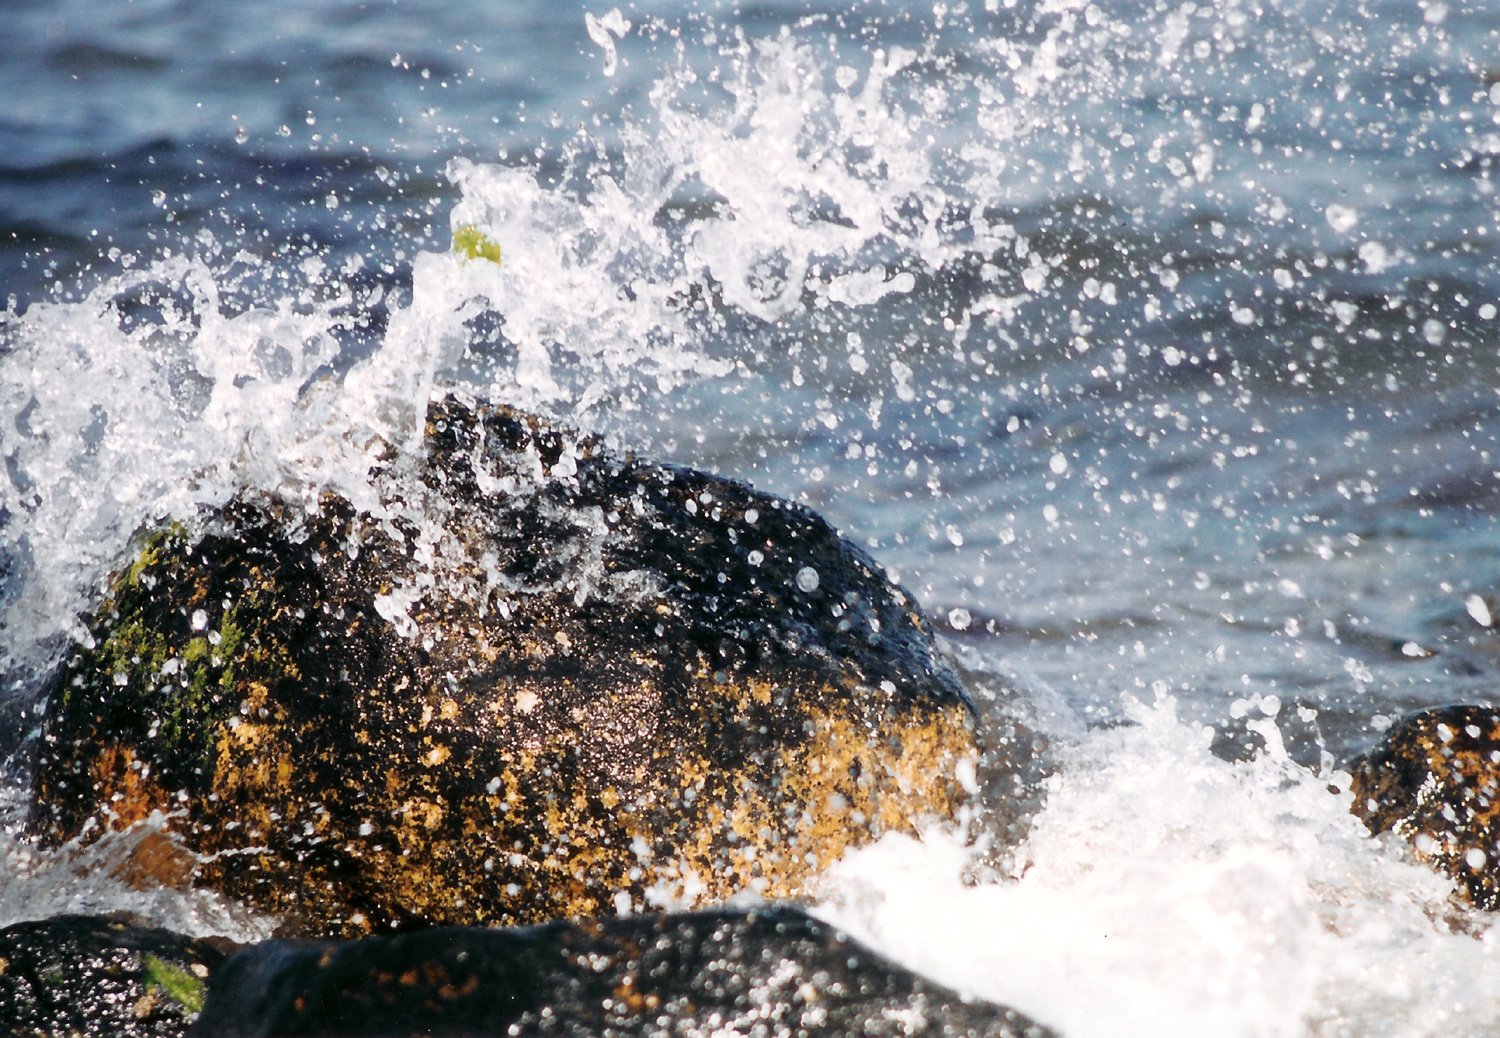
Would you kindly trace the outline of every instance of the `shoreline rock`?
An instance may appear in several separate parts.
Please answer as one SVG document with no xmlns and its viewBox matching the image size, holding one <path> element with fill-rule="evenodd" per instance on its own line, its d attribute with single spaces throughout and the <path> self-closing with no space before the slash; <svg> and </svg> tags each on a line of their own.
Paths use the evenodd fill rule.
<svg viewBox="0 0 1500 1038">
<path fill-rule="evenodd" d="M 1351 762 L 1353 802 L 1350 810 L 1364 821 L 1373 835 L 1391 830 L 1411 844 L 1414 855 L 1455 880 L 1458 892 L 1480 909 L 1500 909 L 1500 709 L 1478 705 L 1448 705 L 1410 711 L 1387 730 L 1374 748 Z"/>
<path fill-rule="evenodd" d="M 431 405 L 419 481 L 375 474 L 388 512 L 371 517 L 328 495 L 312 514 L 276 500 L 239 498 L 195 532 L 172 525 L 148 537 L 95 616 L 89 636 L 49 684 L 31 827 L 51 843 L 164 815 L 198 881 L 286 920 L 286 932 L 339 936 L 433 924 L 511 924 L 612 914 L 666 896 L 702 906 L 748 889 L 768 898 L 795 897 L 849 847 L 957 813 L 975 755 L 973 709 L 910 595 L 812 511 L 724 478 L 620 455 L 525 413 L 451 397 Z"/>
<path fill-rule="evenodd" d="M 1007 1007 L 968 999 L 911 972 L 798 909 L 766 906 L 753 909 L 641 916 L 506 929 L 448 927 L 339 942 L 274 940 L 245 946 L 173 933 L 114 916 L 62 916 L 0 928 L 0 1031 L 18 1037 L 68 1034 L 88 1038 L 243 1038 L 290 1035 L 352 1036 L 546 1034 L 593 1038 L 630 1035 L 773 1034 L 985 1036 L 989 1038 L 1052 1038 L 1053 1032 Z"/>
<path fill-rule="evenodd" d="M 184 1034 L 202 1009 L 206 982 L 237 946 L 215 938 L 192 938 L 123 917 L 66 915 L 39 921 L 15 923 L 0 930 L 0 1031 L 13 1036 L 81 1035 L 102 1038 L 165 1038 Z"/>
<path fill-rule="evenodd" d="M 1047 1038 L 1053 1033 L 1009 1008 L 970 1001 L 885 959 L 834 928 L 794 909 L 764 908 L 745 912 L 730 911 L 548 924 L 518 930 L 436 929 L 329 945 L 274 941 L 251 947 L 230 959 L 213 978 L 203 1013 L 190 1033 L 196 1038 L 262 1038 L 273 1035 L 442 1035 L 548 1034 L 565 1036 L 811 1034 L 886 1036 L 921 1034 L 999 1038 Z"/>
</svg>

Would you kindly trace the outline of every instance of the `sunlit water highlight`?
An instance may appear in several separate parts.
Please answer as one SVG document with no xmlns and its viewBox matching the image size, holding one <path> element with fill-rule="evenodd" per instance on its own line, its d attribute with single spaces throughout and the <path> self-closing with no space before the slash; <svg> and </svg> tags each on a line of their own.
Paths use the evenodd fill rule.
<svg viewBox="0 0 1500 1038">
<path fill-rule="evenodd" d="M 822 912 L 923 973 L 1028 1012 L 1068 1034 L 1480 1035 L 1500 1027 L 1500 972 L 1490 923 L 1448 903 L 1446 885 L 1350 818 L 1340 762 L 1405 707 L 1490 696 L 1500 654 L 1496 635 L 1500 276 L 1491 175 L 1500 154 L 1500 15 L 1476 3 L 1060 3 L 947 7 L 592 10 L 560 25 L 498 5 L 476 25 L 445 7 L 420 31 L 392 4 L 347 27 L 318 12 L 246 36 L 234 60 L 187 47 L 191 10 L 121 27 L 114 43 L 46 36 L 32 102 L 5 130 L 31 150 L 0 178 L 0 201 L 42 202 L 30 252 L 5 252 L 18 300 L 0 319 L 0 557 L 6 717 L 20 735 L 36 725 L 28 694 L 140 527 L 218 504 L 246 485 L 309 499 L 325 488 L 381 508 L 366 472 L 384 449 L 414 450 L 422 404 L 446 385 L 564 416 L 655 455 L 714 468 L 814 504 L 916 590 L 996 709 L 1034 711 L 1056 741 L 1059 771 L 1009 874 L 984 873 L 950 834 L 891 840 L 854 855 L 830 876 Z M 257 937 L 268 927 L 205 896 L 136 890 L 100 863 L 125 856 L 109 847 L 47 855 L 0 835 L 0 920 L 123 906 L 185 930 Z M 117 67 L 161 106 L 108 117 L 107 160 L 69 166 L 94 131 L 63 117 L 67 77 Z M 57 204 L 59 196 L 135 162 L 148 215 Z M 248 104 L 261 69 L 294 51 L 317 71 L 281 111 Z M 501 266 L 447 251 L 449 232 L 471 225 L 501 245 Z M 165 146 L 175 92 L 236 108 L 184 120 Z M 193 154 L 207 157 L 211 202 L 182 188 Z M 216 70 L 246 79 L 243 97 L 203 92 Z M 534 46 L 528 79 L 496 57 Z M 72 225 L 102 221 L 102 242 Z"/>
</svg>

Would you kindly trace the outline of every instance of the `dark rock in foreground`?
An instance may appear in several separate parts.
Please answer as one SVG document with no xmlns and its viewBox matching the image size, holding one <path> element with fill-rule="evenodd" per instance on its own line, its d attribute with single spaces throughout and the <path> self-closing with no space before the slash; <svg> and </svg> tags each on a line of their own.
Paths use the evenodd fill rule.
<svg viewBox="0 0 1500 1038">
<path fill-rule="evenodd" d="M 721 477 L 611 454 L 596 443 L 512 410 L 449 399 L 431 406 L 421 464 L 373 475 L 383 505 L 373 517 L 330 495 L 311 511 L 276 500 L 240 498 L 194 532 L 170 527 L 147 539 L 48 690 L 32 825 L 49 842 L 131 824 L 165 811 L 201 882 L 287 919 L 287 932 L 352 935 L 406 925 L 512 923 L 605 915 L 646 904 L 648 889 L 706 904 L 748 888 L 775 899 L 794 895 L 850 846 L 956 811 L 974 751 L 971 707 L 911 597 L 812 511 Z"/>
<path fill-rule="evenodd" d="M 1394 831 L 1411 843 L 1416 856 L 1453 877 L 1471 902 L 1484 909 L 1500 908 L 1500 709 L 1474 705 L 1456 705 L 1424 709 L 1408 714 L 1388 730 L 1377 747 L 1351 764 L 1354 813 L 1364 820 L 1372 832 Z"/>
<path fill-rule="evenodd" d="M 76 1035 L 103 1038 L 183 1035 L 202 1006 L 206 978 L 223 963 L 230 946 L 224 941 L 195 939 L 109 917 L 63 916 L 41 921 L 16 923 L 0 931 L 0 1032 L 11 1037 Z"/>
<path fill-rule="evenodd" d="M 330 945 L 267 942 L 234 956 L 212 980 L 206 1008 L 191 1033 L 198 1038 L 310 1035 L 524 1035 L 605 1036 L 650 1035 L 934 1035 L 1044 1038 L 1051 1032 L 1000 1006 L 964 1002 L 956 993 L 916 976 L 799 911 L 768 909 L 753 912 L 641 917 L 577 924 L 556 923 L 512 931 L 446 928 Z"/>
</svg>

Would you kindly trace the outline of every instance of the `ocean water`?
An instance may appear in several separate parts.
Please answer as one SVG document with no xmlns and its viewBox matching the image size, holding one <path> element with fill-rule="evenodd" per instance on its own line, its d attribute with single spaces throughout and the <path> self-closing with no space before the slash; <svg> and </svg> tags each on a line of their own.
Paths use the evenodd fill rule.
<svg viewBox="0 0 1500 1038">
<path fill-rule="evenodd" d="M 1500 951 L 1493 922 L 1449 903 L 1446 884 L 1351 818 L 1342 763 L 1409 707 L 1490 700 L 1500 660 L 1500 212 L 1500 8 L 1474 0 L 989 0 L 967 3 L 560 4 L 83 2 L 12 3 L 0 62 L 0 448 L 0 656 L 6 803 L 18 802 L 35 684 L 141 526 L 223 501 L 241 486 L 372 500 L 364 475 L 374 442 L 412 443 L 415 417 L 434 386 L 457 385 L 598 430 L 626 448 L 735 475 L 812 505 L 883 561 L 938 621 L 984 711 L 1032 713 L 1052 738 L 1058 769 L 1026 840 L 993 870 L 941 829 L 856 852 L 829 876 L 820 911 L 924 974 L 1022 1010 L 1070 1035 L 1484 1035 L 1500 1029 Z M 108 873 L 109 845 L 49 856 L 0 833 L 0 920 L 128 906 L 185 929 L 258 936 L 268 925 L 204 895 L 133 891 Z M 500 266 L 454 253 L 452 232 L 472 224 L 502 248 Z"/>
</svg>

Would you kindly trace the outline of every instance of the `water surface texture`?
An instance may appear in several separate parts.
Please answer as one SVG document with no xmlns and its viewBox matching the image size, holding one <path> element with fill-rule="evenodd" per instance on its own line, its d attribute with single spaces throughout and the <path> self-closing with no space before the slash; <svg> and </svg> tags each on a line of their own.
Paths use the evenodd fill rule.
<svg viewBox="0 0 1500 1038">
<path fill-rule="evenodd" d="M 1480 1035 L 1500 1030 L 1500 965 L 1492 923 L 1449 906 L 1444 884 L 1351 819 L 1340 764 L 1408 707 L 1492 699 L 1500 657 L 1500 255 L 1494 175 L 1500 164 L 1500 7 L 1472 0 L 1207 0 L 587 6 L 522 3 L 22 2 L 9 5 L 0 62 L 0 449 L 0 711 L 18 736 L 36 725 L 29 695 L 140 527 L 225 501 L 240 486 L 366 501 L 370 443 L 407 434 L 432 387 L 455 384 L 600 430 L 625 447 L 741 477 L 812 505 L 879 557 L 938 620 L 980 697 L 1018 697 L 1052 733 L 1062 767 L 1012 874 L 965 884 L 966 852 L 950 835 L 885 841 L 840 865 L 821 911 L 914 968 L 975 995 L 1002 1000 L 1070 1035 Z M 0 918 L 128 906 L 189 930 L 262 934 L 266 926 L 208 898 L 134 892 L 0 835 Z M 501 246 L 501 266 L 453 253 L 452 232 L 472 224 Z"/>
</svg>

